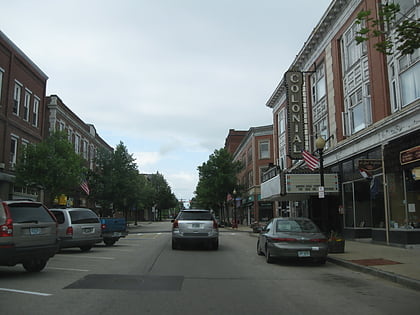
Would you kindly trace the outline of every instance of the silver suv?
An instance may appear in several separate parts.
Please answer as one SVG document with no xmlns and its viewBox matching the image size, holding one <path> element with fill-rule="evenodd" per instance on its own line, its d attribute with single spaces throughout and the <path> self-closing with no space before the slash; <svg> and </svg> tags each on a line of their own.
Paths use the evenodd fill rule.
<svg viewBox="0 0 420 315">
<path fill-rule="evenodd" d="M 51 213 L 42 203 L 30 201 L 17 201 L 0 201 L 0 265 L 7 266 L 13 266 L 17 264 L 22 264 L 25 269 L 30 272 L 39 272 L 45 267 L 50 257 L 54 256 L 58 249 L 57 230 L 57 223 L 54 216 Z"/>
<path fill-rule="evenodd" d="M 97 216 L 95 212 L 87 208 L 68 208 L 64 209 L 51 209 L 51 211 L 57 219 L 58 225 L 58 234 L 60 242 L 60 248 L 64 248 L 79 247 L 81 251 L 89 251 L 95 244 L 103 241 L 102 237 L 101 224 L 99 217 Z"/>
<path fill-rule="evenodd" d="M 180 212 L 174 220 L 172 220 L 173 225 L 172 228 L 172 249 L 178 249 L 181 243 L 192 242 L 206 242 L 211 249 L 217 250 L 219 245 L 219 234 L 218 225 L 216 220 L 211 212 L 207 210 L 199 210 L 195 209 L 193 210 L 184 210 Z"/>
</svg>

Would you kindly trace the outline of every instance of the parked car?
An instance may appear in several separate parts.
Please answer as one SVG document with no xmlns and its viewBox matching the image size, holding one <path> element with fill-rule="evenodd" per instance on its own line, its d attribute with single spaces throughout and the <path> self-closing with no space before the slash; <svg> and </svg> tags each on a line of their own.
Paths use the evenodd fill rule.
<svg viewBox="0 0 420 315">
<path fill-rule="evenodd" d="M 172 229 L 172 249 L 178 249 L 182 243 L 191 242 L 204 242 L 208 244 L 210 248 L 217 250 L 219 246 L 219 233 L 217 221 L 211 212 L 207 210 L 199 210 L 195 209 L 193 210 L 184 210 L 180 211 L 176 218 L 172 220 L 173 224 Z"/>
<path fill-rule="evenodd" d="M 328 239 L 311 220 L 307 218 L 280 217 L 270 220 L 262 230 L 258 238 L 257 245 L 257 251 L 258 255 L 265 255 L 267 263 L 272 263 L 275 258 L 286 258 L 309 259 L 320 264 L 325 264 L 328 252 Z"/>
<path fill-rule="evenodd" d="M 57 219 L 58 224 L 59 248 L 66 248 L 79 247 L 81 251 L 89 251 L 95 244 L 103 241 L 102 236 L 100 219 L 95 212 L 87 208 L 67 208 L 63 209 L 51 209 L 51 211 Z"/>
<path fill-rule="evenodd" d="M 104 243 L 108 246 L 112 246 L 122 237 L 126 237 L 128 234 L 127 227 L 127 223 L 125 218 L 100 218 L 102 231 L 102 235 Z"/>
<path fill-rule="evenodd" d="M 54 256 L 58 249 L 57 230 L 57 223 L 55 218 L 52 214 L 42 203 L 30 201 L 19 201 L 0 201 L 0 265 L 7 266 L 13 266 L 17 264 L 22 264 L 25 269 L 30 272 L 39 272 L 45 267 L 50 257 Z"/>
</svg>

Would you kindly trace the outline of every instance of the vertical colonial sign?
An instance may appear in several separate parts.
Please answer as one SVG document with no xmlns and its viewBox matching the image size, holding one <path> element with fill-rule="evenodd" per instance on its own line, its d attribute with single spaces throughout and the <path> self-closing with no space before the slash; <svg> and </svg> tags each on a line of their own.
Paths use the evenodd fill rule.
<svg viewBox="0 0 420 315">
<path fill-rule="evenodd" d="M 303 73 L 298 71 L 288 71 L 285 75 L 285 80 L 287 92 L 287 110 L 288 144 L 288 154 L 291 159 L 302 159 L 302 150 L 304 147 L 304 122 L 303 99 L 302 86 L 303 88 Z"/>
</svg>

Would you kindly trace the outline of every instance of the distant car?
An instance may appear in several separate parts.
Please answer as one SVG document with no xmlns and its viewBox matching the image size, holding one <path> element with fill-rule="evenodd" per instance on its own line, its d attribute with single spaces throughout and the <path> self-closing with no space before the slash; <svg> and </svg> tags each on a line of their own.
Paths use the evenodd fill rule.
<svg viewBox="0 0 420 315">
<path fill-rule="evenodd" d="M 199 210 L 196 209 L 192 210 L 182 210 L 173 221 L 172 234 L 172 249 L 178 249 L 182 243 L 193 242 L 204 242 L 208 244 L 210 248 L 217 250 L 219 246 L 219 233 L 217 221 L 211 212 L 207 210 Z"/>
<path fill-rule="evenodd" d="M 45 267 L 50 257 L 54 256 L 58 249 L 57 230 L 57 224 L 55 218 L 52 214 L 42 203 L 30 201 L 15 201 L 0 201 L 0 265 L 7 266 L 13 266 L 17 264 L 22 264 L 25 269 L 30 272 L 39 272 Z"/>
<path fill-rule="evenodd" d="M 58 234 L 60 242 L 59 248 L 66 248 L 79 247 L 81 251 L 89 251 L 95 244 L 103 241 L 101 231 L 101 223 L 99 218 L 94 211 L 87 208 L 66 208 L 64 209 L 51 209 L 51 211 L 57 219 L 58 225 Z"/>
<path fill-rule="evenodd" d="M 310 219 L 306 218 L 279 217 L 271 220 L 267 224 L 262 230 L 259 235 L 257 243 L 257 251 L 258 255 L 265 255 L 267 263 L 272 263 L 277 258 L 285 258 L 308 259 L 320 264 L 325 264 L 328 252 L 328 239 Z"/>
</svg>

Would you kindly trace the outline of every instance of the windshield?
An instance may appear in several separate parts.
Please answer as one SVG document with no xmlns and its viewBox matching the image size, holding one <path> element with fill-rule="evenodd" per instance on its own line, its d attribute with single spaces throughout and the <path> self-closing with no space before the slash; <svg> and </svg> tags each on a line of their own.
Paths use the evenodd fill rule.
<svg viewBox="0 0 420 315">
<path fill-rule="evenodd" d="M 318 228 L 312 221 L 308 220 L 278 220 L 276 226 L 276 231 L 279 232 L 302 232 L 313 233 L 320 232 Z"/>
<path fill-rule="evenodd" d="M 211 221 L 213 218 L 211 213 L 210 212 L 198 211 L 190 211 L 186 212 L 181 212 L 178 218 L 178 220 L 206 220 Z"/>
</svg>

